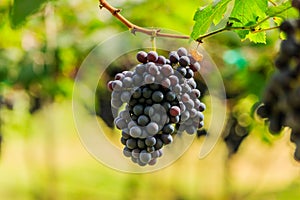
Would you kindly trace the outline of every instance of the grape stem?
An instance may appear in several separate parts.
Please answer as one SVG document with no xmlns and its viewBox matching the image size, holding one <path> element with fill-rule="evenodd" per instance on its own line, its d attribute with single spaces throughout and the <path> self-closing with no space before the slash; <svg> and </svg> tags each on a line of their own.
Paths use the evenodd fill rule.
<svg viewBox="0 0 300 200">
<path fill-rule="evenodd" d="M 175 38 L 180 39 L 190 39 L 190 36 L 164 33 L 159 32 L 162 30 L 158 29 L 152 29 L 144 28 L 134 24 L 120 14 L 121 10 L 116 8 L 111 5 L 105 0 L 99 0 L 100 5 L 100 9 L 104 8 L 106 9 L 115 17 L 121 22 L 128 27 L 130 31 L 134 34 L 138 32 L 151 36 L 152 38 L 159 37 Z M 248 30 L 252 32 L 252 33 L 256 33 L 275 29 L 279 28 L 279 26 L 272 27 L 264 29 L 258 29 L 257 27 L 263 23 L 268 20 L 274 16 L 268 16 L 262 20 L 251 26 L 248 26 L 234 27 L 229 23 L 224 27 L 220 29 L 213 31 L 198 37 L 198 38 L 194 40 L 199 43 L 203 43 L 203 39 L 207 38 L 214 35 L 225 31 L 242 30 Z M 287 9 L 282 10 L 275 14 L 279 14 L 292 7 L 285 8 Z M 272 3 L 272 0 L 268 0 L 271 1 Z"/>
<path fill-rule="evenodd" d="M 186 35 L 178 35 L 174 34 L 162 33 L 161 34 L 160 29 L 149 29 L 138 26 L 134 24 L 128 20 L 123 16 L 120 13 L 121 10 L 116 8 L 112 6 L 105 0 L 99 0 L 100 5 L 100 9 L 104 8 L 106 9 L 115 17 L 125 25 L 128 27 L 131 32 L 131 33 L 135 34 L 136 32 L 140 32 L 151 36 L 152 37 L 164 37 L 182 39 L 190 39 L 190 37 Z"/>
</svg>

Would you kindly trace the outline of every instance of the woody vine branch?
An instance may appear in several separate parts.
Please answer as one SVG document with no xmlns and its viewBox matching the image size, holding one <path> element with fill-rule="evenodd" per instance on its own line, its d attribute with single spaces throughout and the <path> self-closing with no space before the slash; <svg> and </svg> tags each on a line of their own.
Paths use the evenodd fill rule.
<svg viewBox="0 0 300 200">
<path fill-rule="evenodd" d="M 116 8 L 111 5 L 105 0 L 99 0 L 99 5 L 100 9 L 101 9 L 105 8 L 106 9 L 115 17 L 126 26 L 128 27 L 130 31 L 134 34 L 138 32 L 151 36 L 152 38 L 159 37 L 175 38 L 180 39 L 190 39 L 190 36 L 186 35 L 181 35 L 165 33 L 162 33 L 160 29 L 150 29 L 138 26 L 139 25 L 134 24 L 127 19 L 122 15 L 120 14 L 121 10 L 121 9 Z M 265 21 L 272 17 L 273 16 L 267 16 L 266 18 L 261 21 L 256 23 L 255 25 L 249 26 L 235 27 L 230 25 L 230 23 L 229 23 L 224 27 L 218 30 L 213 31 L 203 35 L 199 36 L 195 41 L 202 43 L 204 39 L 214 35 L 225 31 L 240 30 L 248 30 L 254 33 L 266 31 L 275 29 L 279 27 L 279 26 L 272 27 L 264 29 L 257 29 L 258 26 Z M 290 8 L 290 7 L 278 12 L 279 13 L 283 12 L 288 9 Z"/>
</svg>

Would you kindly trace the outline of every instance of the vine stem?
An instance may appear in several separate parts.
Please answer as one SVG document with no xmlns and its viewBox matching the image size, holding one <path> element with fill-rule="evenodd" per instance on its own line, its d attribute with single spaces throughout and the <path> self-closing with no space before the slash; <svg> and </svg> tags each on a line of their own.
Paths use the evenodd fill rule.
<svg viewBox="0 0 300 200">
<path fill-rule="evenodd" d="M 152 37 L 164 37 L 182 39 L 190 39 L 190 37 L 186 35 L 180 35 L 174 34 L 162 33 L 161 34 L 160 29 L 149 29 L 138 26 L 134 24 L 128 20 L 123 16 L 120 13 L 121 10 L 116 8 L 111 5 L 105 0 L 99 0 L 100 5 L 100 9 L 104 8 L 106 9 L 115 17 L 130 29 L 133 34 L 137 33 L 135 32 L 140 32 L 151 36 Z"/>
<path fill-rule="evenodd" d="M 99 0 L 100 5 L 100 9 L 104 8 L 106 9 L 115 17 L 121 22 L 128 27 L 130 31 L 134 34 L 137 32 L 140 32 L 150 36 L 153 38 L 158 37 L 176 38 L 179 39 L 190 39 L 190 36 L 164 33 L 159 32 L 162 30 L 158 29 L 149 29 L 141 27 L 131 22 L 123 16 L 120 14 L 121 10 L 116 8 L 111 5 L 105 0 Z M 271 18 L 273 16 L 267 16 L 267 17 L 253 25 L 252 26 L 234 27 L 229 24 L 222 28 L 208 33 L 201 36 L 194 40 L 199 43 L 203 43 L 203 39 L 207 38 L 216 34 L 224 31 L 239 30 L 248 30 L 254 33 L 256 33 L 271 30 L 278 28 L 278 26 L 268 28 L 264 29 L 260 29 L 256 30 L 256 26 L 257 27 L 264 22 Z M 285 12 L 284 11 L 286 10 L 290 8 L 290 7 L 287 8 L 277 13 Z M 272 0 L 268 1 L 272 2 Z"/>
</svg>

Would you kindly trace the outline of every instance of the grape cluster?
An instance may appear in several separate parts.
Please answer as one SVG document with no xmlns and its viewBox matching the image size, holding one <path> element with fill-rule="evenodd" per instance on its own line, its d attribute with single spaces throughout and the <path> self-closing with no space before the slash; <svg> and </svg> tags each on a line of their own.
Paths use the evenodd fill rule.
<svg viewBox="0 0 300 200">
<path fill-rule="evenodd" d="M 299 37 L 297 40 L 297 35 L 300 31 L 300 19 L 295 20 L 286 20 L 281 24 L 280 29 L 285 33 L 287 38 L 281 42 L 280 48 L 280 52 L 275 61 L 275 65 L 278 70 L 272 77 L 264 93 L 263 100 L 262 98 L 263 103 L 257 110 L 258 115 L 263 118 L 267 118 L 269 122 L 269 129 L 272 134 L 279 133 L 284 126 L 292 128 L 291 141 L 296 144 L 296 150 L 294 156 L 296 160 L 300 161 L 300 44 Z M 298 1 L 294 1 L 294 5 Z"/>
<path fill-rule="evenodd" d="M 199 128 L 203 127 L 203 122 L 204 116 L 202 112 L 205 110 L 205 104 L 199 100 L 201 94 L 193 77 L 196 72 L 200 70 L 200 64 L 194 58 L 185 48 L 181 47 L 176 51 L 171 51 L 168 58 L 157 54 L 154 50 L 149 52 L 141 51 L 137 53 L 136 57 L 140 63 L 131 71 L 124 71 L 115 75 L 115 80 L 109 81 L 107 87 L 112 91 L 111 98 L 111 103 L 112 111 L 115 117 L 114 123 L 122 132 L 121 142 L 124 146 L 123 153 L 126 157 L 130 157 L 133 162 L 139 164 L 140 166 L 153 165 L 157 162 L 157 158 L 161 157 L 163 153 L 162 148 L 166 145 L 172 143 L 175 135 L 185 132 L 189 134 L 195 134 Z"/>
</svg>

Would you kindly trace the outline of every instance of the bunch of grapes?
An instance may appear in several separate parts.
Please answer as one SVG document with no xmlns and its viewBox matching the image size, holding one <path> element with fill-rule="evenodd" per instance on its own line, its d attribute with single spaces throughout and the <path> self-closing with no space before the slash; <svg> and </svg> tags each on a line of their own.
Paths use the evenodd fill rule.
<svg viewBox="0 0 300 200">
<path fill-rule="evenodd" d="M 296 150 L 293 157 L 300 162 L 300 42 L 296 35 L 300 33 L 300 19 L 294 20 L 286 20 L 281 24 L 280 29 L 285 33 L 287 38 L 281 42 L 280 53 L 275 61 L 275 65 L 278 70 L 272 77 L 264 93 L 263 100 L 263 104 L 257 109 L 257 113 L 260 117 L 269 119 L 269 129 L 272 134 L 279 133 L 284 126 L 292 128 L 291 141 L 296 144 Z M 300 10 L 299 1 L 293 1 L 293 5 Z"/>
<path fill-rule="evenodd" d="M 143 166 L 156 164 L 158 158 L 163 154 L 162 147 L 171 143 L 175 135 L 184 133 L 193 134 L 199 129 L 203 127 L 203 122 L 204 116 L 202 112 L 205 110 L 205 104 L 198 100 L 201 94 L 193 77 L 196 72 L 200 70 L 200 64 L 185 48 L 181 47 L 176 51 L 171 51 L 168 58 L 157 54 L 155 51 L 146 52 L 142 51 L 138 52 L 136 56 L 140 63 L 131 71 L 124 71 L 115 75 L 115 80 L 108 82 L 107 86 L 112 91 L 111 98 L 111 103 L 112 111 L 115 117 L 114 122 L 117 128 L 122 131 L 121 143 L 124 145 L 123 153 L 126 157 L 130 157 L 133 162 Z"/>
</svg>

